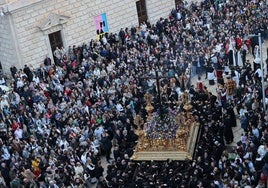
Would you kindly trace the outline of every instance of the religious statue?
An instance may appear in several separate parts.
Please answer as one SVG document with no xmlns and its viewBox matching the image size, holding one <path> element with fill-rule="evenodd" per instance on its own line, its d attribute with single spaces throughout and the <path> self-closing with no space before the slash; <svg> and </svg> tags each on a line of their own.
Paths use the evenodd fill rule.
<svg viewBox="0 0 268 188">
<path fill-rule="evenodd" d="M 155 111 L 152 104 L 153 98 L 152 94 L 147 93 L 144 95 L 144 99 L 146 102 L 146 106 L 145 108 L 148 114 L 145 124 L 140 115 L 137 115 L 134 120 L 134 124 L 138 126 L 137 133 L 139 137 L 138 143 L 134 152 L 132 159 L 137 160 L 145 160 L 149 159 L 164 160 L 169 159 L 184 160 L 189 158 L 193 155 L 195 142 L 197 135 L 198 126 L 193 126 L 195 122 L 193 116 L 191 112 L 192 107 L 190 103 L 189 93 L 185 92 L 182 97 L 181 105 L 183 105 L 183 109 L 178 107 L 174 109 L 168 107 L 164 109 Z"/>
</svg>

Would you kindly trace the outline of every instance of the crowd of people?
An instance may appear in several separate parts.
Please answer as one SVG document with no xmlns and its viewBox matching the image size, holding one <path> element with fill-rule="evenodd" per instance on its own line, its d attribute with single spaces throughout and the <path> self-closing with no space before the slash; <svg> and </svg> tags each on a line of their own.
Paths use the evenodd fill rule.
<svg viewBox="0 0 268 188">
<path fill-rule="evenodd" d="M 37 68 L 27 65 L 19 70 L 15 65 L 10 68 L 12 80 L 8 82 L 2 81 L 0 105 L 0 144 L 1 150 L 0 187 L 40 187 L 44 188 L 71 187 L 91 187 L 93 183 L 98 187 L 252 187 L 265 187 L 268 174 L 267 131 L 268 117 L 262 107 L 261 86 L 258 63 L 258 50 L 256 39 L 247 37 L 251 33 L 261 33 L 264 41 L 268 36 L 267 2 L 262 0 L 228 1 L 205 1 L 199 3 L 190 3 L 182 2 L 173 9 L 168 18 L 161 18 L 154 24 L 147 22 L 142 23 L 138 29 L 134 27 L 122 29 L 118 33 L 106 33 L 98 40 L 93 40 L 78 46 L 58 47 L 54 58 L 47 56 L 41 66 Z M 138 137 L 135 133 L 136 126 L 133 121 L 138 113 L 146 122 L 146 115 L 144 94 L 148 92 L 156 96 L 153 104 L 157 107 L 169 104 L 170 108 L 175 108 L 181 94 L 186 91 L 190 93 L 194 117 L 201 124 L 200 137 L 194 159 L 183 161 L 149 161 L 139 162 L 131 160 Z M 232 127 L 237 126 L 237 115 L 234 110 L 236 108 L 239 115 L 239 119 L 244 132 L 234 151 L 228 151 L 225 145 L 234 142 Z M 204 73 L 209 80 L 214 74 L 219 88 L 212 93 L 202 82 L 201 77 Z M 200 75 L 198 86 L 191 82 L 191 77 Z M 256 67 L 252 68 L 253 62 L 248 62 L 248 56 L 254 56 Z M 106 164 L 100 163 L 103 156 L 106 160 Z M 107 163 L 107 173 L 104 173 L 104 167 Z"/>
</svg>

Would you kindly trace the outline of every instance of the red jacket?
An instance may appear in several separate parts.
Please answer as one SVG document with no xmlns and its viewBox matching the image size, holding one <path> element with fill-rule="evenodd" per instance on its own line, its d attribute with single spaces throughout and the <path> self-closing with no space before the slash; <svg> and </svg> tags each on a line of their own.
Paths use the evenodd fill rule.
<svg viewBox="0 0 268 188">
<path fill-rule="evenodd" d="M 242 47 L 243 43 L 242 39 L 238 37 L 237 39 L 236 37 L 236 49 L 238 50 Z"/>
<path fill-rule="evenodd" d="M 20 122 L 13 122 L 11 126 L 13 131 L 14 131 L 18 128 L 22 128 L 22 126 Z"/>
</svg>

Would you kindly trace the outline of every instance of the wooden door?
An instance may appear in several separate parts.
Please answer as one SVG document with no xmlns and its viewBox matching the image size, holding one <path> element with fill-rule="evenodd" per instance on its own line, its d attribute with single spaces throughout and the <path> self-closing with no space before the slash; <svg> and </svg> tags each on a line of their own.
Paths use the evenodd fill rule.
<svg viewBox="0 0 268 188">
<path fill-rule="evenodd" d="M 137 11 L 138 15 L 139 23 L 140 24 L 143 22 L 147 22 L 148 19 L 146 7 L 146 1 L 144 0 L 140 0 L 136 2 Z"/>
<path fill-rule="evenodd" d="M 175 7 L 179 6 L 177 5 L 182 5 L 183 1 L 181 0 L 175 0 Z"/>
<path fill-rule="evenodd" d="M 49 34 L 49 39 L 51 47 L 52 53 L 53 54 L 56 49 L 56 47 L 60 48 L 63 47 L 62 37 L 61 35 L 61 31 L 59 31 Z M 54 63 L 55 61 L 56 63 L 55 58 L 53 55 L 54 61 Z"/>
</svg>

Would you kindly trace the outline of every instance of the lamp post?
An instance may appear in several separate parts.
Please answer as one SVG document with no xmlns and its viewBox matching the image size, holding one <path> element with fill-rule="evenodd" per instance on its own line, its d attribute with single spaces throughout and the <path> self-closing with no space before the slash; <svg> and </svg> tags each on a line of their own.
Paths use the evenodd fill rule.
<svg viewBox="0 0 268 188">
<path fill-rule="evenodd" d="M 263 99 L 262 97 L 263 103 L 263 110 L 265 115 L 266 111 L 265 94 L 265 89 L 264 78 L 264 74 L 263 59 L 262 48 L 261 33 L 258 33 L 258 39 L 260 54 L 260 61 L 262 73 L 261 83 L 262 85 L 262 93 Z"/>
<path fill-rule="evenodd" d="M 261 33 L 258 33 L 258 35 L 252 34 L 253 35 L 249 35 L 249 37 L 258 37 L 259 51 L 260 58 L 260 62 L 262 73 L 261 81 L 262 89 L 262 93 L 263 109 L 264 113 L 266 113 L 265 95 L 265 89 L 264 78 L 263 59 L 262 48 Z"/>
</svg>

